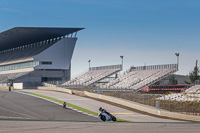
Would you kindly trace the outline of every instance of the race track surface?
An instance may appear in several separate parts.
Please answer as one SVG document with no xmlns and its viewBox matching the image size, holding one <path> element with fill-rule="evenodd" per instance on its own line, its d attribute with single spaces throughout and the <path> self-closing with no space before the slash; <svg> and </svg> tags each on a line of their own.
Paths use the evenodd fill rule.
<svg viewBox="0 0 200 133">
<path fill-rule="evenodd" d="M 59 105 L 31 96 L 26 95 L 12 91 L 11 92 L 5 91 L 1 91 L 0 89 L 0 119 L 27 119 L 46 120 L 57 120 L 76 121 L 100 121 L 99 119 L 94 117 L 79 113 L 75 111 L 68 109 L 64 109 Z"/>
<path fill-rule="evenodd" d="M 103 122 L 97 118 L 88 116 L 68 109 L 64 109 L 59 105 L 31 96 L 15 92 L 0 91 L 0 132 L 20 133 L 24 132 L 35 133 L 55 133 L 60 132 L 67 133 L 65 132 L 74 133 L 108 133 L 144 133 L 179 133 L 199 133 L 200 129 L 200 123 L 182 122 L 173 121 L 171 122 L 160 122 L 155 122 L 153 117 L 149 117 L 153 122 L 145 122 L 143 121 L 147 119 L 142 120 L 143 122 Z M 92 104 L 93 103 L 98 104 L 94 101 L 90 101 L 82 99 L 80 100 L 70 100 L 78 104 L 81 101 L 85 101 L 81 103 L 84 104 L 84 102 Z M 76 96 L 71 95 L 67 95 L 67 101 L 70 101 L 69 97 L 74 98 L 81 98 Z M 62 95 L 64 93 L 54 93 L 54 96 L 63 98 Z M 114 110 L 123 111 L 122 109 L 113 106 Z M 140 115 L 135 115 L 142 119 Z M 106 106 L 104 103 L 98 103 L 101 104 Z M 53 96 L 52 95 L 49 91 L 49 95 Z M 43 94 L 45 92 L 39 91 Z M 96 108 L 94 106 L 94 111 Z M 111 106 L 107 106 L 111 108 Z"/>
<path fill-rule="evenodd" d="M 115 123 L 107 122 L 70 122 L 42 121 L 0 121 L 0 132 L 11 133 L 63 133 L 199 133 L 200 127 L 200 123 L 149 123 L 127 123 L 113 122 Z"/>
<path fill-rule="evenodd" d="M 165 119 L 156 117 L 143 114 L 135 112 L 119 107 L 115 106 L 102 102 L 91 99 L 86 97 L 82 97 L 74 95 L 63 93 L 61 92 L 49 91 L 35 90 L 28 89 L 22 91 L 29 92 L 30 92 L 46 96 L 54 98 L 59 100 L 68 102 L 77 106 L 90 110 L 94 112 L 98 112 L 99 107 L 103 107 L 104 108 L 109 112 L 114 114 L 118 119 L 122 119 L 131 121 L 136 122 L 181 122 L 177 120 Z"/>
</svg>

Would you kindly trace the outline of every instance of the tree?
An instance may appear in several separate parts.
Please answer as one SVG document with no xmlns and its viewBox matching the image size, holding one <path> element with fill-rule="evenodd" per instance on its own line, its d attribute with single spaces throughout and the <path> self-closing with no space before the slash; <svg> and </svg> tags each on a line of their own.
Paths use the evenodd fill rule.
<svg viewBox="0 0 200 133">
<path fill-rule="evenodd" d="M 174 75 L 171 75 L 169 78 L 169 85 L 177 85 L 178 81 L 176 80 Z"/>
<path fill-rule="evenodd" d="M 193 84 L 195 83 L 195 81 L 200 79 L 199 71 L 199 67 L 197 66 L 198 62 L 198 60 L 196 60 L 196 63 L 193 71 L 189 73 L 190 82 Z"/>
</svg>

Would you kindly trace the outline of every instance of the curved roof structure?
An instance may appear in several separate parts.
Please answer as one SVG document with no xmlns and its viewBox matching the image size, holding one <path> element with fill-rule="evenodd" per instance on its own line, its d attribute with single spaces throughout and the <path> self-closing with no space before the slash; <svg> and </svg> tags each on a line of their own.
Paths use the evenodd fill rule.
<svg viewBox="0 0 200 133">
<path fill-rule="evenodd" d="M 41 27 L 16 27 L 11 29 L 0 33 L 0 51 L 5 50 L 22 46 L 33 43 L 41 41 L 47 40 L 64 36 L 75 33 L 80 30 L 85 29 L 83 28 L 59 28 Z"/>
</svg>

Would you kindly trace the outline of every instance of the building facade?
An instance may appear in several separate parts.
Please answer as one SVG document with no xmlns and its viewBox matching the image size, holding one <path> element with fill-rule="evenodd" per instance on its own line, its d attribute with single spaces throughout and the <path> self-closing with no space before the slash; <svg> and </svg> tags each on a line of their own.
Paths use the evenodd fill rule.
<svg viewBox="0 0 200 133">
<path fill-rule="evenodd" d="M 33 86 L 34 87 L 42 83 L 42 82 L 55 80 L 64 82 L 70 80 L 71 74 L 71 61 L 73 53 L 77 39 L 77 32 L 84 28 L 45 28 L 39 27 L 41 28 L 35 27 L 16 27 L 11 29 L 4 32 L 0 33 L 0 83 L 5 85 L 9 80 L 13 80 L 14 83 L 23 83 L 24 88 Z"/>
</svg>

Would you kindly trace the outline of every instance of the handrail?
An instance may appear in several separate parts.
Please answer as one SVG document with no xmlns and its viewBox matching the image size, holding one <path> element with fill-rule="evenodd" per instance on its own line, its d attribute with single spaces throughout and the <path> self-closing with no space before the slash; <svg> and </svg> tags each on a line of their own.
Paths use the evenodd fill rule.
<svg viewBox="0 0 200 133">
<path fill-rule="evenodd" d="M 134 67 L 133 65 L 130 69 L 130 71 L 135 71 L 146 70 L 150 70 L 165 69 L 171 69 L 175 68 L 178 69 L 178 64 L 165 64 L 163 65 L 156 65 L 142 66 Z"/>
<path fill-rule="evenodd" d="M 99 70 L 110 69 L 122 69 L 122 65 L 121 64 L 119 65 L 115 65 L 103 66 L 95 67 L 91 67 L 90 66 L 89 71 Z"/>
</svg>

